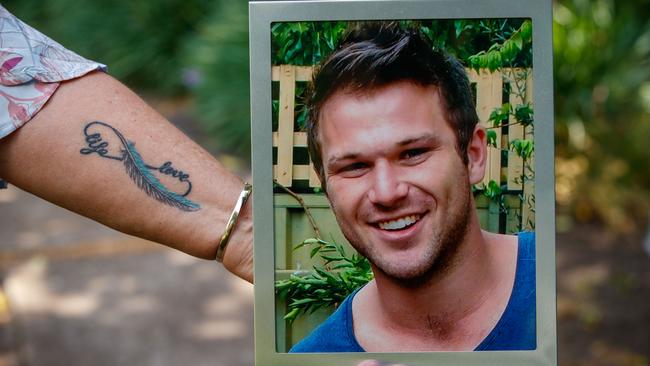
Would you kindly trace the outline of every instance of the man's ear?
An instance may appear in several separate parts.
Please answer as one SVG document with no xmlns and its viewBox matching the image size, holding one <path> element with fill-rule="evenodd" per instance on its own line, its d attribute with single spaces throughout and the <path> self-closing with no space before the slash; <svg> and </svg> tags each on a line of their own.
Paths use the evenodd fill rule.
<svg viewBox="0 0 650 366">
<path fill-rule="evenodd" d="M 485 129 L 482 125 L 477 124 L 474 130 L 468 145 L 467 152 L 468 163 L 467 165 L 470 184 L 477 184 L 483 180 L 485 173 L 487 157 L 487 134 Z"/>
</svg>

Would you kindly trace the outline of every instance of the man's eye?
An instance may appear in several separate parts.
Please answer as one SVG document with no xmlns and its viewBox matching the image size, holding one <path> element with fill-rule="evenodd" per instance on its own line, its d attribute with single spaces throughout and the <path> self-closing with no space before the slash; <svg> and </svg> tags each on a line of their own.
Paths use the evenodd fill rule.
<svg viewBox="0 0 650 366">
<path fill-rule="evenodd" d="M 364 163 L 357 162 L 359 163 L 355 163 L 344 166 L 341 170 L 343 172 L 352 172 L 361 170 L 367 167 L 368 166 Z"/>
<path fill-rule="evenodd" d="M 411 149 L 407 150 L 402 153 L 402 159 L 414 159 L 419 157 L 426 153 L 428 150 L 424 148 L 419 148 L 415 149 Z"/>
</svg>

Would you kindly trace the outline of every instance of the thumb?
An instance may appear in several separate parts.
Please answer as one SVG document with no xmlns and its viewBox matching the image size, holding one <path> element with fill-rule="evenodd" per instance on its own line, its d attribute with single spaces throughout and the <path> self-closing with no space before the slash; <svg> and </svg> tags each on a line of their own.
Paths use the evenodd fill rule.
<svg viewBox="0 0 650 366">
<path fill-rule="evenodd" d="M 381 364 L 376 360 L 363 360 L 365 361 L 361 361 L 357 366 L 381 366 Z"/>
</svg>

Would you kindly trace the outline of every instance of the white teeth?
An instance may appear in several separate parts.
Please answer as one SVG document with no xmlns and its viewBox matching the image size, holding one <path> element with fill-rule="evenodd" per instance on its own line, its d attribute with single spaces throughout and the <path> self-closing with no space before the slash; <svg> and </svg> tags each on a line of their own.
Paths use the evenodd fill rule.
<svg viewBox="0 0 650 366">
<path fill-rule="evenodd" d="M 382 229 L 385 230 L 399 230 L 411 225 L 418 221 L 420 219 L 420 215 L 412 215 L 404 217 L 398 219 L 385 222 L 381 222 L 377 225 Z"/>
</svg>

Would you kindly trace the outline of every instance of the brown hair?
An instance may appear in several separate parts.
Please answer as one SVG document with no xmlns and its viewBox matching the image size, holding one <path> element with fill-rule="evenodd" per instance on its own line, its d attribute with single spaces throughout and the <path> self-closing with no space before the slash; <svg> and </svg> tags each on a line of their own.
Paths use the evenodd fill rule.
<svg viewBox="0 0 650 366">
<path fill-rule="evenodd" d="M 448 115 L 446 119 L 457 136 L 457 150 L 463 161 L 467 164 L 467 148 L 478 119 L 468 78 L 464 69 L 460 62 L 442 51 L 434 49 L 418 30 L 401 28 L 396 22 L 373 22 L 358 25 L 347 34 L 337 48 L 317 69 L 313 77 L 306 102 L 308 113 L 307 123 L 308 149 L 315 169 L 321 179 L 323 189 L 327 190 L 318 131 L 320 114 L 323 106 L 332 95 L 338 91 L 345 91 L 362 93 L 401 81 L 409 81 L 424 86 L 434 85 L 439 87 Z"/>
</svg>

